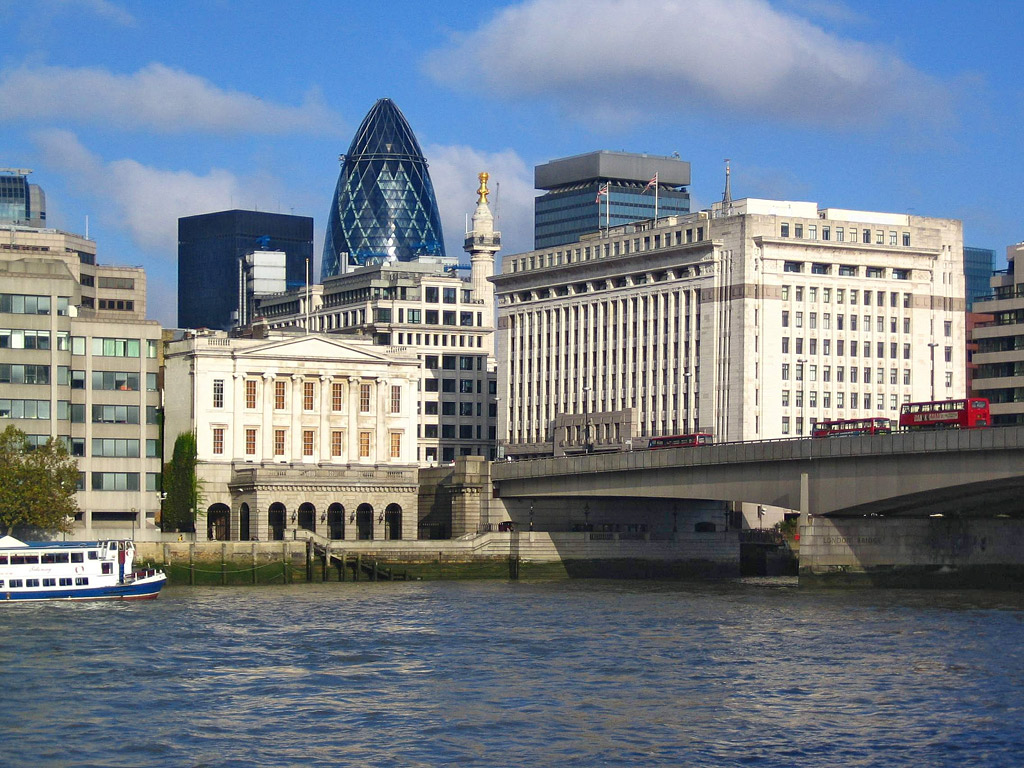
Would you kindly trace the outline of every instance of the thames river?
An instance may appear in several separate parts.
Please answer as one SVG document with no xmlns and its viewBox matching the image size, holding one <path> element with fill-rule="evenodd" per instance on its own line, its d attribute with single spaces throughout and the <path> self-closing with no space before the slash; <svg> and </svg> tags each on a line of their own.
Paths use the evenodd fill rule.
<svg viewBox="0 0 1024 768">
<path fill-rule="evenodd" d="M 716 583 L 613 581 L 350 583 L 243 588 L 167 588 L 158 600 L 136 603 L 1 605 L 3 690 L 0 696 L 0 764 L 7 766 L 647 766 L 1020 766 L 1024 756 L 1024 596 L 1005 592 L 801 591 L 794 580 L 752 580 Z"/>
</svg>

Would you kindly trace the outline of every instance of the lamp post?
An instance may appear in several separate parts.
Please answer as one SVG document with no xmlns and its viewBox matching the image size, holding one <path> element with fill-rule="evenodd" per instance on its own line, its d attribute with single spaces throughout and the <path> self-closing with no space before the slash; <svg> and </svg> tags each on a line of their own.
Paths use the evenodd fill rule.
<svg viewBox="0 0 1024 768">
<path fill-rule="evenodd" d="M 589 516 L 590 512 L 589 503 L 587 502 L 584 506 L 584 513 L 585 521 L 584 530 L 589 532 Z"/>
<path fill-rule="evenodd" d="M 532 532 L 534 529 L 534 502 L 531 498 L 530 504 L 529 517 L 529 530 Z"/>
<path fill-rule="evenodd" d="M 684 383 L 684 393 L 686 409 L 684 419 L 684 433 L 691 434 L 691 412 L 693 407 L 693 399 L 690 385 L 691 383 L 692 373 L 688 371 L 683 373 Z"/>
<path fill-rule="evenodd" d="M 939 343 L 933 341 L 928 344 L 930 356 L 930 398 L 933 402 L 935 399 L 935 350 Z"/>
<path fill-rule="evenodd" d="M 131 510 L 132 516 L 132 541 L 136 540 L 135 539 L 135 533 L 137 517 L 137 510 L 134 506 Z"/>
<path fill-rule="evenodd" d="M 799 414 L 800 428 L 799 433 L 801 437 L 803 436 L 804 422 L 804 411 L 806 371 L 805 366 L 808 360 L 801 358 L 797 360 L 798 367 L 797 372 L 800 379 L 800 405 Z"/>
<path fill-rule="evenodd" d="M 585 455 L 591 453 L 593 447 L 590 437 L 589 404 L 589 395 L 592 390 L 591 387 L 585 386 L 583 389 L 583 413 L 584 417 L 583 432 L 583 447 Z"/>
</svg>

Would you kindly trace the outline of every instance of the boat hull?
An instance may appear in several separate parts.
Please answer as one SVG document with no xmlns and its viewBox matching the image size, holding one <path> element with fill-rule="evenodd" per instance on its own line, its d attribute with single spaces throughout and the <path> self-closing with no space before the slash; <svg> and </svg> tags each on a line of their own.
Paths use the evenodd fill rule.
<svg viewBox="0 0 1024 768">
<path fill-rule="evenodd" d="M 155 599 L 166 582 L 166 576 L 161 573 L 156 575 L 128 583 L 93 587 L 68 587 L 34 590 L 0 590 L 0 602 L 50 601 L 55 600 L 74 601 L 119 600 L 132 600 Z"/>
</svg>

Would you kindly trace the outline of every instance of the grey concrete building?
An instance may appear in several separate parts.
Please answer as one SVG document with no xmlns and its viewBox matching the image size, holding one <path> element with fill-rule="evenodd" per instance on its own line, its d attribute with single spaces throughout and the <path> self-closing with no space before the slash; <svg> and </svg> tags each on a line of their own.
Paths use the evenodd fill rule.
<svg viewBox="0 0 1024 768">
<path fill-rule="evenodd" d="M 1007 268 L 994 274 L 991 279 L 992 296 L 975 300 L 974 311 L 992 316 L 992 321 L 974 324 L 973 335 L 978 350 L 973 354 L 974 372 L 973 390 L 980 396 L 989 399 L 993 425 L 1024 424 L 1024 327 L 1024 242 L 1007 247 Z"/>
<path fill-rule="evenodd" d="M 131 535 L 142 538 L 155 536 L 160 496 L 161 453 L 159 443 L 158 351 L 161 329 L 158 323 L 146 320 L 146 276 L 141 268 L 97 265 L 95 241 L 59 230 L 8 225 L 0 239 L 0 426 L 13 424 L 27 434 L 33 444 L 53 437 L 62 438 L 79 463 L 80 481 L 77 499 L 81 512 L 76 523 L 76 534 L 88 538 Z"/>
<path fill-rule="evenodd" d="M 823 208 L 814 203 L 744 199 L 688 216 L 668 217 L 591 234 L 576 243 L 508 256 L 494 281 L 498 305 L 499 431 L 510 455 L 526 456 L 628 448 L 656 436 L 705 431 L 721 442 L 808 435 L 813 423 L 827 419 L 879 416 L 897 419 L 900 403 L 963 396 L 965 390 L 964 291 L 961 224 L 957 221 L 908 215 Z"/>
</svg>

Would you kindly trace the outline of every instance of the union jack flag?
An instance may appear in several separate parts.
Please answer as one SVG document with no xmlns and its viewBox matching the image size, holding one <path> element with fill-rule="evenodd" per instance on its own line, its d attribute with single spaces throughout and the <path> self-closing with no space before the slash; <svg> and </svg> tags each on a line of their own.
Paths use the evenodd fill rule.
<svg viewBox="0 0 1024 768">
<path fill-rule="evenodd" d="M 595 203 L 600 203 L 601 197 L 603 196 L 607 197 L 609 194 L 609 186 L 607 183 L 599 187 L 595 201 Z"/>
</svg>

